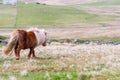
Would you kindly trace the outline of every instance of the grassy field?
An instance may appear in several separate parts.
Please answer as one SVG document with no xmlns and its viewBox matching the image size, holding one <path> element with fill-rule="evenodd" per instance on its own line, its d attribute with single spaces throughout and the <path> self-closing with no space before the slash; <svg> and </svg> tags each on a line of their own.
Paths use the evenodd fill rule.
<svg viewBox="0 0 120 80">
<path fill-rule="evenodd" d="M 15 6 L 7 5 L 0 5 L 0 27 L 13 27 L 15 22 L 16 8 Z"/>
<path fill-rule="evenodd" d="M 61 25 L 68 24 L 81 23 L 79 22 L 84 23 L 90 23 L 88 22 L 93 23 L 102 22 L 114 20 L 115 18 L 115 16 L 102 16 L 86 13 L 85 11 L 76 9 L 76 8 L 68 6 L 55 6 L 43 5 L 30 4 L 26 5 L 19 5 L 18 8 L 18 14 L 19 12 L 18 16 L 17 25 L 20 26 L 30 26 L 39 25 L 37 26 L 42 25 Z"/>
<path fill-rule="evenodd" d="M 26 4 L 18 4 L 18 7 L 14 6 L 6 5 L 8 6 L 4 5 L 0 5 L 0 7 L 2 12 L 0 14 L 1 16 L 0 21 L 1 21 L 0 26 L 3 27 L 12 27 L 10 26 L 14 27 L 16 15 L 17 10 L 15 9 L 18 9 L 17 22 L 17 27 L 30 26 L 37 26 L 35 25 L 39 26 L 44 25 L 42 26 L 46 25 L 50 27 L 51 26 L 55 25 L 55 26 L 59 25 L 59 27 L 62 27 L 67 24 L 84 23 L 96 23 L 111 21 L 115 19 L 117 17 L 113 16 L 109 16 L 105 15 L 101 16 L 100 15 L 90 14 L 82 10 L 79 10 L 75 8 L 72 6 L 56 6 L 44 5 L 30 4 L 24 5 Z"/>
</svg>

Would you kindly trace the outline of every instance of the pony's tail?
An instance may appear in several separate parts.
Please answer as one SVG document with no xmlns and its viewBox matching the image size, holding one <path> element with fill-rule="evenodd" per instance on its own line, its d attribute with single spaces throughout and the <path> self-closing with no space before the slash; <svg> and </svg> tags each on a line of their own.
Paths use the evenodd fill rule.
<svg viewBox="0 0 120 80">
<path fill-rule="evenodd" d="M 7 45 L 3 50 L 3 54 L 4 53 L 7 55 L 14 49 L 18 40 L 19 35 L 18 31 L 14 31 L 14 33 L 13 31 L 10 37 L 10 39 Z"/>
</svg>

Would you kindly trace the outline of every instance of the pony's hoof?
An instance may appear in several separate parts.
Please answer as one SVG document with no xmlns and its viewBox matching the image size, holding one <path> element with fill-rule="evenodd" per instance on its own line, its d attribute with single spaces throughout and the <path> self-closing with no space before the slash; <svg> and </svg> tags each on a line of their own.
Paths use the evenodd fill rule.
<svg viewBox="0 0 120 80">
<path fill-rule="evenodd" d="M 27 59 L 30 59 L 30 57 L 27 57 Z"/>
<path fill-rule="evenodd" d="M 27 59 L 36 59 L 36 57 L 27 57 Z"/>
<path fill-rule="evenodd" d="M 16 60 L 19 60 L 19 58 L 16 58 Z"/>
<path fill-rule="evenodd" d="M 31 58 L 38 58 L 36 56 L 32 56 Z"/>
</svg>

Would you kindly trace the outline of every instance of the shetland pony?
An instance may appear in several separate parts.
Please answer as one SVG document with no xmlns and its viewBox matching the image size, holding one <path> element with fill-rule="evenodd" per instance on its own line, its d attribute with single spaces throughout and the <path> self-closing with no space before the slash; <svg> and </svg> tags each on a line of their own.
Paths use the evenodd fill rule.
<svg viewBox="0 0 120 80">
<path fill-rule="evenodd" d="M 37 28 L 31 28 L 26 31 L 24 30 L 19 30 L 13 31 L 10 37 L 10 39 L 7 45 L 3 50 L 3 51 L 6 55 L 13 51 L 15 52 L 16 60 L 19 60 L 20 56 L 20 53 L 21 49 L 30 49 L 30 51 L 27 57 L 29 58 L 32 57 L 36 57 L 35 54 L 34 48 L 40 45 L 45 46 L 46 46 L 46 35 L 47 33 L 43 30 L 41 30 Z"/>
</svg>

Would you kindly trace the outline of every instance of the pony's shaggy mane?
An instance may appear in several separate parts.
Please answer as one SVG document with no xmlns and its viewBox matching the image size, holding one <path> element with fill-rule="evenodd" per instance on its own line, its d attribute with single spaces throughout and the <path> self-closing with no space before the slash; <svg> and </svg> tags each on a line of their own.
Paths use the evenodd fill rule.
<svg viewBox="0 0 120 80">
<path fill-rule="evenodd" d="M 33 28 L 31 28 L 27 30 L 27 32 L 31 31 L 35 32 L 33 31 L 45 32 L 45 30 L 43 29 Z"/>
<path fill-rule="evenodd" d="M 46 37 L 45 38 L 46 34 L 46 33 L 44 29 L 32 28 L 31 28 L 27 30 L 27 32 L 31 31 L 34 32 L 35 35 L 37 40 L 37 45 L 40 45 L 45 41 Z"/>
</svg>

